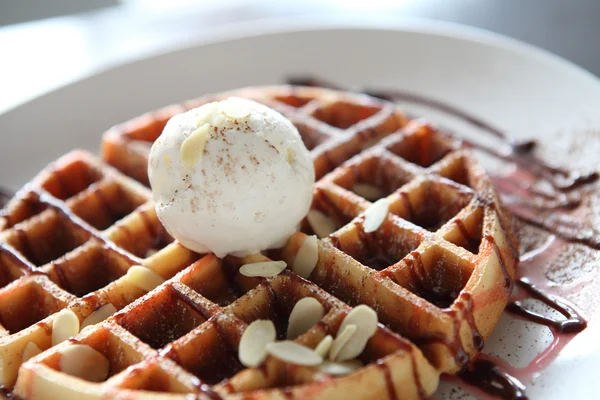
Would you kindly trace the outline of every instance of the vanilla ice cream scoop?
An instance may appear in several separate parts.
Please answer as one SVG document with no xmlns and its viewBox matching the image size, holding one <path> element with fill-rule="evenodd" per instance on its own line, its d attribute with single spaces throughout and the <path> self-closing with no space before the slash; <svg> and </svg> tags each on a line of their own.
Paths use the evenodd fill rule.
<svg viewBox="0 0 600 400">
<path fill-rule="evenodd" d="M 227 254 L 242 255 L 281 246 L 296 229 L 310 207 L 315 176 L 312 160 L 295 126 L 281 114 L 266 106 L 250 100 L 232 97 L 226 100 L 210 103 L 171 118 L 152 147 L 149 159 L 149 178 L 159 218 L 169 233 L 187 248 L 201 253 L 212 252 L 221 258 Z"/>
</svg>

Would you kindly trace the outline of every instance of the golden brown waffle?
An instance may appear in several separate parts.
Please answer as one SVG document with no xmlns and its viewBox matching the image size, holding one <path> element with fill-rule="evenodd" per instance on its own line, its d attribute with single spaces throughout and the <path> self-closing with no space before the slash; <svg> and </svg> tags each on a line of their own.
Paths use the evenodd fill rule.
<svg viewBox="0 0 600 400">
<path fill-rule="evenodd" d="M 171 240 L 156 217 L 148 189 L 84 152 L 76 151 L 65 156 L 49 167 L 18 193 L 0 214 L 0 324 L 0 386 L 11 388 L 14 384 L 25 346 L 31 342 L 43 350 L 51 346 L 52 325 L 57 312 L 65 307 L 72 310 L 82 321 L 94 311 L 108 303 L 120 309 L 147 292 L 132 285 L 124 275 L 131 265 L 144 265 L 167 280 L 198 257 L 177 244 L 169 244 Z"/>
<path fill-rule="evenodd" d="M 7 281 L 18 279 L 0 291 L 0 302 L 22 286 L 36 284 L 49 309 L 17 325 L 15 315 L 16 301 L 32 295 L 13 296 L 0 309 L 7 349 L 0 357 L 17 366 L 26 343 L 35 339 L 41 348 L 47 348 L 53 313 L 67 305 L 81 318 L 110 301 L 121 311 L 24 363 L 20 369 L 15 393 L 26 398 L 188 398 L 189 393 L 200 398 L 426 398 L 436 390 L 440 374 L 457 372 L 479 351 L 495 325 L 508 299 L 517 256 L 508 221 L 486 176 L 460 143 L 420 121 L 410 121 L 396 106 L 369 97 L 312 88 L 279 87 L 246 89 L 167 108 L 112 129 L 104 136 L 103 158 L 126 174 L 147 184 L 146 168 L 149 149 L 170 116 L 203 103 L 232 95 L 253 98 L 279 110 L 295 123 L 314 158 L 318 181 L 312 207 L 331 217 L 338 231 L 319 241 L 319 260 L 308 281 L 287 271 L 273 278 L 246 278 L 237 271 L 242 264 L 267 258 L 261 255 L 220 260 L 210 254 L 201 258 L 173 243 L 146 259 L 139 259 L 152 244 L 148 237 L 165 236 L 152 208 L 147 190 L 79 152 L 64 159 L 56 170 L 89 171 L 68 180 L 52 179 L 56 172 L 45 173 L 8 206 L 2 242 L 11 254 L 1 256 Z M 350 307 L 366 303 L 376 310 L 381 323 L 360 357 L 365 366 L 350 375 L 334 378 L 316 368 L 287 364 L 270 356 L 259 368 L 243 368 L 237 359 L 240 338 L 248 324 L 258 319 L 274 320 L 279 338 L 284 338 L 290 311 L 299 298 L 315 297 L 327 310 L 323 318 L 295 341 L 314 348 L 327 333 L 334 336 Z M 61 355 L 79 343 L 89 345 L 110 361 L 108 380 L 93 384 L 61 372 Z M 390 214 L 376 232 L 366 234 L 361 225 L 370 202 L 354 192 L 357 183 L 373 185 L 390 202 Z M 115 280 L 132 264 L 143 264 L 168 281 L 127 306 L 142 293 L 126 287 L 128 275 Z M 116 182 L 131 195 L 113 191 L 114 199 L 135 198 L 124 210 L 101 216 L 106 209 L 96 194 L 98 188 Z M 269 252 L 268 256 L 292 264 L 307 234 L 313 234 L 306 220 L 302 231 L 293 236 L 282 250 Z M 95 245 L 99 253 L 123 260 L 112 275 L 93 275 L 93 262 L 85 249 Z M 49 222 L 61 218 L 70 226 L 51 247 Z M 47 315 L 45 328 L 34 324 Z M 120 222 L 114 222 L 136 207 L 140 207 Z M 14 384 L 15 368 L 5 385 Z M 24 230 L 31 241 L 17 239 Z M 84 298 L 76 297 L 108 284 Z M 80 219 L 64 211 L 68 206 Z M 78 168 L 65 168 L 79 161 Z M 103 230 L 97 231 L 83 221 Z"/>
</svg>

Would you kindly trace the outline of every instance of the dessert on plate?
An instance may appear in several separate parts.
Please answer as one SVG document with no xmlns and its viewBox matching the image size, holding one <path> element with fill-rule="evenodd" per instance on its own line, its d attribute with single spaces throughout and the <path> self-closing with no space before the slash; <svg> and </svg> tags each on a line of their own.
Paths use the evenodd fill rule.
<svg viewBox="0 0 600 400">
<path fill-rule="evenodd" d="M 0 264 L 3 278 L 0 293 L 0 386 L 25 399 L 79 398 L 176 399 L 201 398 L 389 398 L 408 399 L 427 398 L 437 390 L 441 373 L 457 374 L 479 353 L 502 313 L 511 292 L 519 251 L 510 220 L 485 172 L 462 143 L 422 120 L 408 118 L 396 104 L 365 95 L 310 87 L 282 86 L 248 88 L 206 97 L 150 113 L 111 129 L 103 137 L 102 160 L 82 151 L 71 152 L 41 172 L 10 201 L 0 214 Z"/>
</svg>

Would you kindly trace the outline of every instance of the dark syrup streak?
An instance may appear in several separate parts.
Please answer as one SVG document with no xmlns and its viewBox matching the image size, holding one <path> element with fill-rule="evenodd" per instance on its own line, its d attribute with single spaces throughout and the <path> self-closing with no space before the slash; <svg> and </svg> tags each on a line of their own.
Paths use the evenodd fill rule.
<svg viewBox="0 0 600 400">
<path fill-rule="evenodd" d="M 462 220 L 458 219 L 454 221 L 466 242 L 466 247 L 472 254 L 477 254 L 479 250 L 480 240 L 472 235 L 467 229 Z"/>
<path fill-rule="evenodd" d="M 528 278 L 521 278 L 516 283 L 527 292 L 531 297 L 542 302 L 563 315 L 567 319 L 561 320 L 555 319 L 539 314 L 528 309 L 523 305 L 521 301 L 513 301 L 507 305 L 506 311 L 517 315 L 527 320 L 546 326 L 551 329 L 554 335 L 565 333 L 578 333 L 584 330 L 587 326 L 587 322 L 575 306 L 566 300 L 550 294 L 546 294 L 539 290 Z"/>
<path fill-rule="evenodd" d="M 526 387 L 518 380 L 502 370 L 493 362 L 485 359 L 476 359 L 461 375 L 463 380 L 480 388 L 486 392 L 504 399 L 527 399 L 526 392 Z"/>
<path fill-rule="evenodd" d="M 582 203 L 583 192 L 577 190 L 600 180 L 600 174 L 595 171 L 584 173 L 553 166 L 531 154 L 536 146 L 535 140 L 515 141 L 499 129 L 466 113 L 459 109 L 444 103 L 415 94 L 394 90 L 379 91 L 369 90 L 361 90 L 363 93 L 392 102 L 403 101 L 428 106 L 463 120 L 504 142 L 510 147 L 509 151 L 502 151 L 495 148 L 461 138 L 466 146 L 478 149 L 491 156 L 516 165 L 517 176 L 490 177 L 506 197 L 514 196 L 522 200 L 518 206 L 507 202 L 507 206 L 519 219 L 543 229 L 568 241 L 583 244 L 600 251 L 600 233 L 598 229 L 582 230 L 574 229 L 572 225 L 576 225 L 577 221 L 567 218 L 550 218 L 546 215 L 540 215 L 540 211 L 554 212 L 558 210 L 573 209 Z M 287 80 L 289 84 L 341 89 L 335 85 L 313 78 L 294 78 Z M 547 182 L 551 188 L 545 193 L 540 193 L 532 184 L 541 181 Z M 529 184 L 525 187 L 518 185 L 526 177 Z M 565 194 L 569 194 L 569 200 L 565 201 Z"/>
<path fill-rule="evenodd" d="M 529 381 L 536 372 L 549 364 L 574 335 L 586 328 L 588 322 L 570 302 L 555 295 L 544 293 L 538 286 L 550 289 L 543 274 L 544 269 L 560 250 L 559 245 L 565 242 L 578 243 L 600 251 L 600 228 L 595 226 L 585 229 L 583 218 L 576 219 L 576 210 L 583 208 L 586 192 L 591 184 L 598 182 L 600 175 L 595 171 L 584 173 L 556 167 L 532 155 L 536 147 L 535 140 L 517 141 L 510 138 L 501 130 L 450 105 L 415 94 L 397 91 L 380 91 L 360 90 L 366 94 L 394 102 L 403 101 L 430 107 L 446 113 L 464 121 L 504 142 L 510 148 L 505 152 L 479 143 L 463 140 L 466 146 L 477 149 L 491 156 L 516 166 L 513 173 L 503 176 L 491 176 L 492 181 L 503 196 L 504 203 L 517 218 L 526 223 L 538 227 L 559 238 L 535 251 L 536 255 L 532 257 L 522 257 L 526 271 L 537 284 L 524 275 L 517 282 L 521 297 L 536 299 L 562 314 L 566 318 L 560 320 L 541 315 L 525 308 L 520 300 L 512 301 L 507 307 L 507 311 L 519 317 L 548 327 L 554 335 L 554 342 L 525 368 L 517 369 L 502 360 L 482 354 L 466 368 L 461 375 L 462 379 L 489 394 L 509 399 L 526 399 L 525 386 L 514 376 L 521 375 Z M 295 85 L 314 86 L 338 89 L 335 85 L 313 78 L 303 79 L 290 79 L 289 83 Z M 492 241 L 504 274 L 508 276 L 507 268 L 496 244 Z M 469 241 L 470 235 L 458 224 L 465 239 Z M 543 190 L 537 187 L 540 182 L 545 182 L 547 188 Z M 507 289 L 513 280 L 507 279 Z"/>
<path fill-rule="evenodd" d="M 417 368 L 417 362 L 413 348 L 407 341 L 385 327 L 381 324 L 379 324 L 380 329 L 378 334 L 380 334 L 384 343 L 388 343 L 392 346 L 409 354 L 411 362 L 413 377 L 417 393 L 420 399 L 427 399 L 426 393 Z M 398 400 L 396 388 L 388 367 L 383 360 L 379 359 L 374 363 L 377 367 L 384 375 L 388 396 L 390 400 Z"/>
<path fill-rule="evenodd" d="M 600 176 L 596 171 L 583 173 L 552 166 L 531 154 L 535 147 L 535 142 L 531 141 L 515 143 L 500 131 L 484 123 L 474 124 L 501 139 L 510 146 L 510 150 L 504 152 L 492 147 L 470 141 L 463 138 L 461 139 L 466 146 L 482 151 L 491 156 L 512 164 L 517 167 L 513 173 L 505 176 L 491 176 L 492 180 L 504 196 L 506 204 L 513 214 L 523 221 L 543 229 L 562 238 L 567 241 L 583 244 L 600 251 L 600 233 L 592 228 L 591 232 L 579 229 L 574 229 L 570 226 L 578 222 L 571 218 L 561 219 L 548 217 L 544 212 L 551 213 L 561 212 L 562 216 L 568 216 L 563 212 L 575 209 L 582 204 L 584 193 L 581 189 L 598 181 Z M 452 115 L 472 123 L 475 119 L 453 109 Z M 543 192 L 535 186 L 540 182 L 546 182 L 550 188 Z M 402 93 L 396 93 L 396 100 L 407 100 Z M 449 113 L 449 108 L 441 110 Z M 434 102 L 431 106 L 437 106 Z"/>
<path fill-rule="evenodd" d="M 0 386 L 0 399 L 20 400 L 21 398 L 22 397 L 18 396 L 12 392 L 12 389 L 7 388 L 9 387 Z"/>
<path fill-rule="evenodd" d="M 388 399 L 393 400 L 398 399 L 393 381 L 389 367 L 382 359 L 376 360 L 376 367 L 381 370 L 385 378 L 386 386 L 388 394 Z"/>
</svg>

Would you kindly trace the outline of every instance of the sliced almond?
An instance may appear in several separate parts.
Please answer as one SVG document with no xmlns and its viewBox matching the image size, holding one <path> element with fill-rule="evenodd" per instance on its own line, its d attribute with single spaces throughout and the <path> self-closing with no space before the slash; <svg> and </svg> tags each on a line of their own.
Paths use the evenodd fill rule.
<svg viewBox="0 0 600 400">
<path fill-rule="evenodd" d="M 64 309 L 57 313 L 57 314 L 52 325 L 52 347 L 78 334 L 79 330 L 80 323 L 78 318 L 74 312 L 68 309 Z"/>
<path fill-rule="evenodd" d="M 92 382 L 101 382 L 107 379 L 110 366 L 109 360 L 96 350 L 89 346 L 80 344 L 76 344 L 67 347 L 61 351 L 61 356 L 59 364 L 61 372 Z"/>
<path fill-rule="evenodd" d="M 267 261 L 263 262 L 260 262 L 245 264 L 239 269 L 240 274 L 249 277 L 272 277 L 277 275 L 281 273 L 287 266 L 286 262 L 282 261 Z"/>
<path fill-rule="evenodd" d="M 287 148 L 287 160 L 290 165 L 293 165 L 295 158 L 293 150 L 291 148 Z"/>
<path fill-rule="evenodd" d="M 282 361 L 297 365 L 312 366 L 321 364 L 323 361 L 322 357 L 313 350 L 292 341 L 285 341 L 269 343 L 266 347 L 267 353 Z"/>
<path fill-rule="evenodd" d="M 319 238 L 323 238 L 328 236 L 336 230 L 337 228 L 333 220 L 320 211 L 318 210 L 310 210 L 307 215 L 307 219 L 312 229 Z"/>
<path fill-rule="evenodd" d="M 311 297 L 305 297 L 297 302 L 291 312 L 289 318 L 289 322 L 287 332 L 287 339 L 294 339 L 306 332 L 322 318 L 325 312 L 323 305 L 317 300 Z"/>
<path fill-rule="evenodd" d="M 218 103 L 218 108 L 220 112 L 224 114 L 228 117 L 234 119 L 241 119 L 249 116 L 252 110 L 249 101 L 241 98 L 235 97 L 231 97 Z"/>
<path fill-rule="evenodd" d="M 314 235 L 306 237 L 298 251 L 292 265 L 292 271 L 306 279 L 309 277 L 316 266 L 319 257 L 318 250 L 318 238 Z"/>
<path fill-rule="evenodd" d="M 343 327 L 340 327 L 337 335 L 331 346 L 329 354 L 329 359 L 335 361 L 343 347 L 346 345 L 358 329 L 356 325 L 349 324 Z"/>
<path fill-rule="evenodd" d="M 22 354 L 22 363 L 24 363 L 33 357 L 41 353 L 43 351 L 33 342 L 29 342 L 25 347 Z"/>
<path fill-rule="evenodd" d="M 109 303 L 99 308 L 93 312 L 86 318 L 84 320 L 81 325 L 81 330 L 88 326 L 93 325 L 105 320 L 117 311 L 116 307 Z"/>
<path fill-rule="evenodd" d="M 276 330 L 272 321 L 268 320 L 256 320 L 247 327 L 242 336 L 239 345 L 239 358 L 241 363 L 247 367 L 255 367 L 261 364 L 265 359 L 267 354 L 266 349 L 267 345 L 275 341 L 276 337 Z"/>
<path fill-rule="evenodd" d="M 363 227 L 365 233 L 370 233 L 376 231 L 381 225 L 385 219 L 388 214 L 389 210 L 389 201 L 385 198 L 379 200 L 374 203 L 365 211 L 364 216 Z"/>
<path fill-rule="evenodd" d="M 211 125 L 205 124 L 199 127 L 190 134 L 183 142 L 180 149 L 182 160 L 186 163 L 191 164 L 197 162 L 201 157 L 204 151 L 206 144 L 210 137 L 210 130 Z"/>
<path fill-rule="evenodd" d="M 142 266 L 137 265 L 129 268 L 126 275 L 130 283 L 137 287 L 141 289 L 149 292 L 164 282 L 164 279 L 154 272 L 147 268 Z"/>
<path fill-rule="evenodd" d="M 385 195 L 380 189 L 373 185 L 362 183 L 357 183 L 352 187 L 352 191 L 370 201 L 375 201 L 385 196 Z"/>
<path fill-rule="evenodd" d="M 358 360 L 348 360 L 350 361 L 340 362 L 325 361 L 318 367 L 320 371 L 326 374 L 334 376 L 348 375 L 363 367 L 363 364 Z"/>
<path fill-rule="evenodd" d="M 199 127 L 205 124 L 213 124 L 215 118 L 218 114 L 218 104 L 217 101 L 205 104 L 199 107 L 194 110 L 197 115 L 196 127 Z"/>
<path fill-rule="evenodd" d="M 330 358 L 334 361 L 345 361 L 353 359 L 360 355 L 365 348 L 368 341 L 377 331 L 378 319 L 376 312 L 371 308 L 365 305 L 359 305 L 350 311 L 340 326 L 340 330 L 344 330 L 347 326 L 357 326 L 356 331 L 345 344 L 343 344 L 335 356 Z"/>
<path fill-rule="evenodd" d="M 327 335 L 321 340 L 315 349 L 315 352 L 325 359 L 327 356 L 331 348 L 333 342 L 333 338 L 331 335 Z"/>
</svg>

